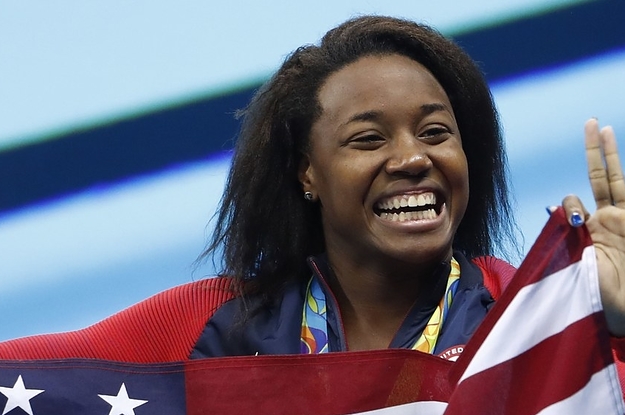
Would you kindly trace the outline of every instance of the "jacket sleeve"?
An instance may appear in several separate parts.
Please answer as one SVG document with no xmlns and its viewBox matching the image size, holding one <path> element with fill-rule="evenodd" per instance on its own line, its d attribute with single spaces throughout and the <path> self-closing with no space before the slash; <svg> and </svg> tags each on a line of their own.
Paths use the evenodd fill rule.
<svg viewBox="0 0 625 415">
<path fill-rule="evenodd" d="M 485 256 L 481 257 L 473 258 L 473 262 L 479 267 L 482 272 L 484 284 L 495 300 L 498 300 L 504 290 L 510 282 L 516 272 L 516 268 L 510 264 L 498 258 L 490 256 Z"/>
<path fill-rule="evenodd" d="M 187 360 L 194 345 L 208 320 L 223 303 L 234 297 L 231 287 L 231 279 L 219 277 L 204 280 L 180 286 L 164 291 L 85 329 L 69 332 L 27 337 L 0 343 L 0 359 L 15 360 L 57 359 L 70 358 L 89 358 L 138 363 L 148 363 L 182 361 Z"/>
</svg>

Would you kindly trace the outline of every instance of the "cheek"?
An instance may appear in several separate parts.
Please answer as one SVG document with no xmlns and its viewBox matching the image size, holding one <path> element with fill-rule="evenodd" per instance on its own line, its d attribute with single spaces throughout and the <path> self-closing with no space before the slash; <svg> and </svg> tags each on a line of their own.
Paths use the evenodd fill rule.
<svg viewBox="0 0 625 415">
<path fill-rule="evenodd" d="M 322 216 L 326 225 L 334 228 L 355 229 L 370 212 L 366 207 L 372 190 L 376 187 L 376 175 L 370 159 L 366 160 L 356 157 L 350 157 L 349 160 L 342 159 L 326 164 L 324 171 L 319 171 L 320 179 L 319 194 Z"/>
<path fill-rule="evenodd" d="M 352 203 L 360 198 L 364 185 L 366 172 L 360 169 L 355 165 L 351 163 L 338 162 L 327 165 L 321 174 L 322 178 L 321 182 L 320 197 L 323 203 L 325 198 L 326 206 L 332 205 L 340 208 L 343 205 Z"/>
<path fill-rule="evenodd" d="M 323 177 L 323 186 L 333 194 L 338 195 L 345 193 L 355 194 L 367 189 L 375 177 L 379 169 L 375 166 L 379 165 L 379 160 L 371 154 L 366 153 L 361 155 L 352 153 L 348 154 L 335 154 L 328 157 L 328 162 L 324 164 L 323 169 L 317 170 Z"/>
</svg>

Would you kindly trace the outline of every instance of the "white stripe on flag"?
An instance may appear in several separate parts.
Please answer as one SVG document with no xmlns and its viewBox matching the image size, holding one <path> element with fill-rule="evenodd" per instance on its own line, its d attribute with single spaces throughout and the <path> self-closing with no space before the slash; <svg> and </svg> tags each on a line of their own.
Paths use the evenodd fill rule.
<svg viewBox="0 0 625 415">
<path fill-rule="evenodd" d="M 599 291 L 594 246 L 587 246 L 584 250 L 580 261 L 550 275 L 536 283 L 525 286 L 514 297 L 481 345 L 461 377 L 460 382 L 473 375 L 517 356 L 549 337 L 562 331 L 569 325 L 602 309 Z M 518 334 L 510 341 L 511 327 Z M 541 321 L 536 321 L 532 316 L 542 316 Z M 554 304 L 561 308 L 554 310 Z M 562 304 L 568 308 L 562 309 Z"/>
<path fill-rule="evenodd" d="M 618 378 L 614 364 L 613 364 L 594 374 L 588 384 L 573 395 L 542 410 L 537 415 L 587 414 L 600 414 L 621 415 L 625 413 L 625 407 L 622 399 L 619 393 L 621 389 L 618 384 L 614 385 L 614 380 Z M 612 385 L 612 387 L 606 387 L 606 385 Z M 583 364 L 583 362 L 578 362 L 578 364 Z"/>
<path fill-rule="evenodd" d="M 352 415 L 443 415 L 448 403 L 436 401 L 420 401 L 416 402 L 365 412 L 361 412 Z"/>
</svg>

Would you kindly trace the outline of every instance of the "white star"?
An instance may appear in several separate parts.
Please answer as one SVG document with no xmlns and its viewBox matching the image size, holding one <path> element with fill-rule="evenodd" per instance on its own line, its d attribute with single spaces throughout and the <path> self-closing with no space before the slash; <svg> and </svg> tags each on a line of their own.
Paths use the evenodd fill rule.
<svg viewBox="0 0 625 415">
<path fill-rule="evenodd" d="M 33 415 L 32 409 L 30 405 L 30 399 L 45 391 L 44 390 L 30 389 L 25 388 L 21 375 L 19 375 L 17 380 L 12 388 L 6 387 L 0 387 L 0 392 L 8 398 L 6 405 L 2 414 L 3 415 L 18 407 L 20 408 L 30 415 Z"/>
<path fill-rule="evenodd" d="M 117 395 L 118 396 L 106 395 L 97 395 L 111 405 L 112 407 L 108 415 L 135 415 L 134 408 L 138 407 L 148 402 L 147 400 L 132 399 L 128 396 L 126 388 L 123 382 Z"/>
</svg>

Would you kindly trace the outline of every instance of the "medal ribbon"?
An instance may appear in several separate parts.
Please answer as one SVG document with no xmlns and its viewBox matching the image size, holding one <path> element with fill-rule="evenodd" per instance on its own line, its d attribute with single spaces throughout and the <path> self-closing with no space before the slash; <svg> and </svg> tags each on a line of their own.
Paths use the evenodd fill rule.
<svg viewBox="0 0 625 415">
<path fill-rule="evenodd" d="M 328 339 L 326 298 L 320 285 L 316 278 L 311 278 L 307 286 L 302 316 L 301 349 L 301 354 L 314 354 L 325 353 L 329 351 Z M 428 353 L 432 353 L 436 344 L 440 332 L 450 308 L 459 283 L 460 273 L 460 266 L 452 256 L 450 273 L 448 277 L 445 293 L 428 322 L 424 330 L 411 349 Z"/>
</svg>

